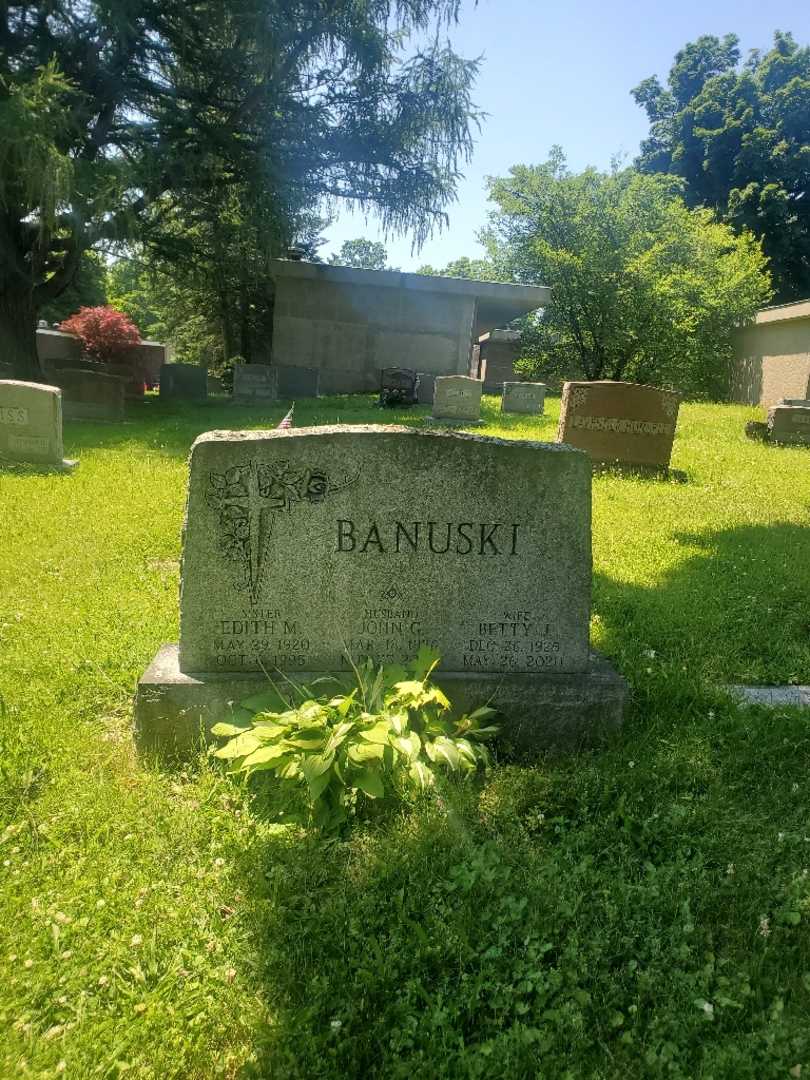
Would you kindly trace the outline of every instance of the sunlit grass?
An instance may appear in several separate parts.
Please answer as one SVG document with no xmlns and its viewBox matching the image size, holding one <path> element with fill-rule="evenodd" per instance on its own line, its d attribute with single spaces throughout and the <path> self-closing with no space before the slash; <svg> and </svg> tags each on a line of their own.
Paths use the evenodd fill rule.
<svg viewBox="0 0 810 1080">
<path fill-rule="evenodd" d="M 68 424 L 64 451 L 81 462 L 73 476 L 0 471 L 0 684 L 5 710 L 0 726 L 0 1076 L 254 1077 L 788 1077 L 798 1064 L 810 1071 L 810 781 L 810 720 L 795 712 L 736 711 L 714 688 L 720 682 L 810 682 L 810 451 L 750 443 L 742 432 L 755 410 L 734 406 L 684 405 L 673 460 L 687 484 L 604 474 L 594 479 L 594 643 L 607 652 L 633 685 L 633 704 L 623 733 L 605 749 L 527 769 L 501 765 L 482 787 L 447 792 L 442 803 L 360 831 L 336 847 L 262 823 L 246 796 L 198 761 L 169 774 L 134 758 L 129 730 L 133 685 L 161 643 L 177 639 L 178 561 L 188 450 L 196 434 L 215 427 L 273 427 L 289 406 L 247 411 L 223 403 L 172 409 L 150 400 L 121 425 Z M 428 409 L 382 413 L 363 397 L 297 403 L 295 424 L 421 422 Z M 559 401 L 541 418 L 501 417 L 496 398 L 486 398 L 480 434 L 552 440 Z"/>
</svg>

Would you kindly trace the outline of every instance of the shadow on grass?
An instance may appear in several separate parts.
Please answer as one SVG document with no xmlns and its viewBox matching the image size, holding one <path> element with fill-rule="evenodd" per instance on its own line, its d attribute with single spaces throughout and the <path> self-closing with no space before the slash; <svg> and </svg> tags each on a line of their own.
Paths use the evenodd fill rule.
<svg viewBox="0 0 810 1080">
<path fill-rule="evenodd" d="M 699 534 L 676 534 L 674 538 L 684 549 L 684 558 L 662 582 L 649 589 L 595 574 L 593 607 L 599 623 L 598 643 L 632 679 L 632 671 L 660 673 L 662 666 L 684 671 L 692 681 L 767 683 L 810 681 L 810 528 L 792 523 L 741 527 Z"/>
</svg>

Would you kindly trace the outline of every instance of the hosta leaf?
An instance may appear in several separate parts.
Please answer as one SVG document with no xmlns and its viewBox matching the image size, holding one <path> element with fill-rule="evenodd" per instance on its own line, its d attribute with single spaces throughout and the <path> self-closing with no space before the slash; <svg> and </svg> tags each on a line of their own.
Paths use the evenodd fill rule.
<svg viewBox="0 0 810 1080">
<path fill-rule="evenodd" d="M 289 751 L 282 746 L 261 746 L 247 756 L 242 764 L 242 768 L 249 768 L 261 764 L 272 762 L 279 763 L 288 756 Z"/>
<path fill-rule="evenodd" d="M 376 743 L 358 743 L 353 745 L 349 748 L 348 755 L 350 760 L 358 764 L 371 760 L 382 760 L 385 748 L 382 744 Z"/>
<path fill-rule="evenodd" d="M 283 735 L 288 731 L 287 727 L 269 720 L 254 723 L 253 728 L 255 734 L 264 741 L 275 739 Z"/>
<path fill-rule="evenodd" d="M 334 759 L 334 751 L 327 751 L 323 754 L 307 758 L 301 762 L 301 770 L 308 781 L 314 777 L 319 776 L 328 770 L 331 766 Z"/>
<path fill-rule="evenodd" d="M 411 779 L 419 788 L 424 789 L 428 788 L 435 783 L 435 778 L 430 768 L 420 761 L 414 761 L 409 768 L 409 775 Z"/>
<path fill-rule="evenodd" d="M 306 701 L 297 710 L 301 726 L 320 726 L 324 724 L 328 717 L 328 712 L 325 706 L 316 701 Z"/>
<path fill-rule="evenodd" d="M 267 712 L 276 713 L 288 710 L 290 703 L 275 689 L 270 689 L 250 697 L 239 703 L 241 707 L 248 710 L 252 713 L 262 713 Z"/>
<path fill-rule="evenodd" d="M 359 734 L 362 739 L 374 743 L 387 744 L 391 730 L 391 726 L 388 720 L 377 722 L 371 729 L 360 730 Z"/>
<path fill-rule="evenodd" d="M 324 736 L 314 739 L 308 738 L 303 735 L 283 740 L 283 745 L 306 751 L 313 753 L 325 749 L 327 741 Z"/>
<path fill-rule="evenodd" d="M 438 763 L 444 763 L 453 770 L 458 769 L 462 764 L 462 759 L 460 754 L 453 742 L 444 736 L 441 736 L 434 740 L 433 745 L 434 754 L 433 759 Z"/>
<path fill-rule="evenodd" d="M 409 762 L 418 756 L 421 750 L 421 741 L 417 733 L 413 732 L 408 735 L 402 736 L 392 736 L 390 742 Z"/>
<path fill-rule="evenodd" d="M 224 746 L 214 752 L 214 756 L 221 759 L 228 760 L 250 754 L 260 745 L 260 739 L 251 731 L 243 733 L 232 739 Z"/>
<path fill-rule="evenodd" d="M 309 789 L 310 796 L 313 801 L 319 798 L 328 786 L 332 778 L 332 773 L 328 770 L 320 774 L 310 777 L 306 777 Z"/>
<path fill-rule="evenodd" d="M 239 726 L 228 723 L 217 723 L 212 727 L 211 732 L 213 735 L 222 737 L 227 736 L 236 736 L 251 730 L 250 726 Z"/>
<path fill-rule="evenodd" d="M 358 788 L 371 798 L 382 798 L 384 795 L 384 786 L 381 777 L 376 771 L 367 768 L 362 770 L 355 774 L 352 778 L 354 786 Z"/>
</svg>

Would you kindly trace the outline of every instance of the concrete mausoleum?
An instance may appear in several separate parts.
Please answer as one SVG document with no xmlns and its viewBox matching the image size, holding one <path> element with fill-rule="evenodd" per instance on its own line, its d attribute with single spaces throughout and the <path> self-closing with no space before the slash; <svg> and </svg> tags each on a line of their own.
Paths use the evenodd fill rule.
<svg viewBox="0 0 810 1080">
<path fill-rule="evenodd" d="M 364 270 L 276 259 L 271 270 L 275 282 L 272 363 L 320 370 L 319 393 L 324 394 L 370 392 L 379 389 L 381 368 L 401 367 L 435 375 L 469 375 L 474 344 L 486 333 L 548 304 L 552 290 L 541 286 L 527 286 L 387 271 Z"/>
<path fill-rule="evenodd" d="M 734 342 L 734 363 L 732 373 L 731 400 L 742 404 L 759 405 L 768 410 L 784 399 L 810 399 L 810 298 L 799 302 L 774 306 L 760 310 L 751 323 L 737 331 Z"/>
</svg>

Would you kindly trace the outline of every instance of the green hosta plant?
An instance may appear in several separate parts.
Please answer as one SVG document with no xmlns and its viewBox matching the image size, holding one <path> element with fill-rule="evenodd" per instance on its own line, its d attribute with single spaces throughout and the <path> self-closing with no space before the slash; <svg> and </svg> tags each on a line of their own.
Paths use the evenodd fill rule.
<svg viewBox="0 0 810 1080">
<path fill-rule="evenodd" d="M 279 785 L 280 805 L 289 811 L 303 794 L 310 822 L 323 831 L 335 831 L 370 800 L 433 787 L 437 768 L 464 775 L 489 764 L 486 742 L 498 729 L 487 722 L 495 711 L 485 706 L 459 718 L 452 718 L 449 699 L 429 680 L 439 658 L 425 648 L 407 669 L 400 666 L 376 669 L 370 660 L 355 670 L 356 685 L 349 691 L 330 697 L 315 695 L 310 688 L 292 685 L 298 703 L 284 700 L 277 688 L 243 702 L 235 722 L 214 725 L 213 734 L 229 740 L 213 754 L 229 763 L 229 772 L 250 775 L 259 772 L 271 772 Z"/>
</svg>

